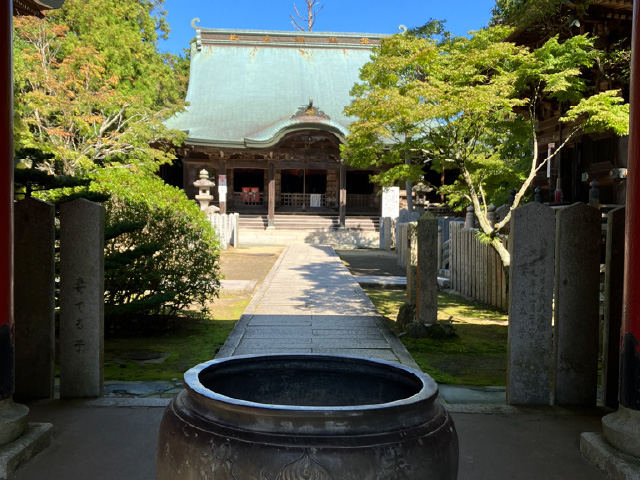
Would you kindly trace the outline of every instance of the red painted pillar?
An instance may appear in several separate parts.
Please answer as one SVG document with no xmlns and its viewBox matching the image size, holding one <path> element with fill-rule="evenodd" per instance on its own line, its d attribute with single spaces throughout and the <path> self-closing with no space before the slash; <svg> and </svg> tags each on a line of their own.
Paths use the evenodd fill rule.
<svg viewBox="0 0 640 480">
<path fill-rule="evenodd" d="M 623 308 L 623 320 L 621 332 L 621 370 L 620 403 L 629 409 L 640 410 L 640 241 L 640 51 L 640 2 L 636 0 L 634 4 L 630 96 L 630 127 L 626 209 L 625 274 Z"/>
<path fill-rule="evenodd" d="M 0 8 L 0 147 L 0 401 L 11 397 L 14 390 L 14 359 L 13 324 L 13 265 L 12 252 L 13 230 L 13 104 L 12 53 L 12 0 L 8 0 Z"/>
</svg>

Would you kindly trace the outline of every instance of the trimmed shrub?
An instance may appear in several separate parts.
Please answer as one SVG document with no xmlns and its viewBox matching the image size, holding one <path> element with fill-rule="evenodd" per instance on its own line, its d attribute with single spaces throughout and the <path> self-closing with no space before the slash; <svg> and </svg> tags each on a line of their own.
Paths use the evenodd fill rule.
<svg viewBox="0 0 640 480">
<path fill-rule="evenodd" d="M 105 247 L 105 319 L 110 320 L 135 314 L 174 314 L 181 309 L 197 307 L 204 309 L 207 301 L 219 292 L 219 243 L 213 227 L 197 205 L 188 199 L 182 190 L 167 185 L 156 176 L 131 172 L 124 168 L 100 169 L 91 185 L 90 190 L 110 195 L 109 201 L 105 202 L 107 231 L 123 224 L 137 225 L 139 227 L 115 232 L 113 238 L 107 239 Z"/>
</svg>

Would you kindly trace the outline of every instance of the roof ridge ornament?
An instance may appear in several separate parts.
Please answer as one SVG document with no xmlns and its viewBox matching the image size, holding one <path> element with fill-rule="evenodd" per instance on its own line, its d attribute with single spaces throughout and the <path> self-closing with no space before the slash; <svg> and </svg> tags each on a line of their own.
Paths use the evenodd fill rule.
<svg viewBox="0 0 640 480">
<path fill-rule="evenodd" d="M 196 27 L 196 23 L 200 24 L 200 18 L 196 17 L 192 19 L 190 23 L 191 27 L 195 30 L 196 34 L 196 45 L 197 51 L 201 51 L 202 47 L 201 30 L 197 25 Z"/>
<path fill-rule="evenodd" d="M 299 107 L 298 111 L 293 115 L 289 118 L 295 118 L 299 117 L 310 116 L 317 117 L 325 119 L 330 120 L 330 117 L 313 105 L 313 97 L 309 97 L 309 101 L 308 105 L 303 106 Z"/>
</svg>

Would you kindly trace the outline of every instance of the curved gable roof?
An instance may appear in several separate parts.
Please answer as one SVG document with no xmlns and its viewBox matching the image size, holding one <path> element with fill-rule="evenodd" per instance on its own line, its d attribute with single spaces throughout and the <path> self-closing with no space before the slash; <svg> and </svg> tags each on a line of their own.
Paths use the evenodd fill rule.
<svg viewBox="0 0 640 480">
<path fill-rule="evenodd" d="M 341 139 L 347 134 L 351 119 L 343 114 L 343 108 L 351 103 L 350 90 L 359 79 L 359 70 L 369 60 L 373 45 L 378 44 L 383 35 L 314 33 L 204 29 L 197 29 L 197 41 L 192 47 L 189 87 L 186 99 L 190 104 L 184 112 L 166 122 L 167 126 L 188 132 L 187 144 L 239 148 L 272 146 L 285 134 L 299 128 L 316 128 L 334 133 Z M 301 114 L 301 107 L 311 106 L 311 101 L 317 108 L 310 114 Z"/>
</svg>

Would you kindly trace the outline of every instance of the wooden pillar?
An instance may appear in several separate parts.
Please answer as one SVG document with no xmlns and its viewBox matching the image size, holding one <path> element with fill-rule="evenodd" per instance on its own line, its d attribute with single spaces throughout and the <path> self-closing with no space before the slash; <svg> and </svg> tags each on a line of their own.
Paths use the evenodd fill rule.
<svg viewBox="0 0 640 480">
<path fill-rule="evenodd" d="M 346 202 L 347 198 L 346 183 L 346 167 L 343 163 L 341 166 L 340 164 L 339 187 L 339 206 L 340 228 L 345 228 L 346 224 Z"/>
<path fill-rule="evenodd" d="M 634 1 L 633 30 L 630 93 L 630 117 L 629 148 L 626 209 L 625 273 L 621 338 L 621 376 L 620 403 L 627 408 L 640 411 L 640 251 L 637 244 L 640 239 L 640 174 L 638 170 L 640 166 L 640 51 L 640 3 Z"/>
<path fill-rule="evenodd" d="M 267 228 L 275 228 L 275 162 L 269 162 L 268 173 L 268 224 Z"/>
<path fill-rule="evenodd" d="M 14 346 L 13 323 L 13 241 L 13 128 L 12 25 L 12 1 L 4 3 L 0 10 L 1 33 L 0 50 L 0 162 L 1 167 L 0 182 L 0 400 L 10 398 L 14 391 Z"/>
<path fill-rule="evenodd" d="M 603 435 L 606 442 L 602 442 L 599 437 L 584 433 L 581 442 L 581 449 L 592 462 L 610 471 L 611 477 L 616 476 L 630 478 L 637 468 L 629 465 L 629 456 L 640 458 L 640 265 L 640 251 L 636 243 L 640 240 L 640 176 L 640 101 L 640 82 L 637 78 L 640 74 L 640 2 L 634 1 L 630 95 L 630 117 L 625 232 L 625 254 L 622 328 L 620 334 L 621 349 L 620 360 L 620 405 L 617 411 L 602 418 Z M 619 452 L 628 455 L 623 457 Z"/>
</svg>

